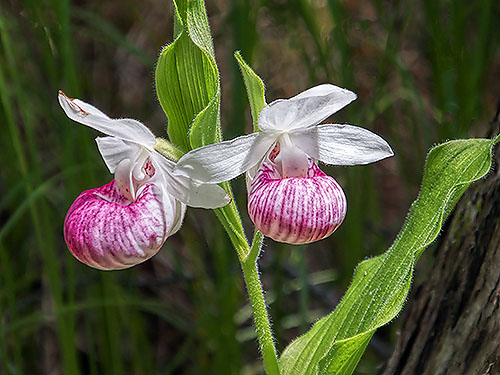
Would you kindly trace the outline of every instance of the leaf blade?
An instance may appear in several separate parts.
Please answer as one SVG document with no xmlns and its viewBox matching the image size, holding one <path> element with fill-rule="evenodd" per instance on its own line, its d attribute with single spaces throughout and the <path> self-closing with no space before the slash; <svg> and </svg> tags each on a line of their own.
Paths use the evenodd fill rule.
<svg viewBox="0 0 500 375">
<path fill-rule="evenodd" d="M 262 109 L 266 106 L 265 93 L 265 87 L 262 80 L 243 59 L 239 51 L 236 51 L 234 55 L 239 65 L 243 78 L 247 93 L 248 98 L 250 105 L 253 122 L 254 132 L 259 131 L 258 122 L 259 115 Z"/>
<path fill-rule="evenodd" d="M 444 220 L 465 190 L 471 183 L 487 174 L 491 166 L 491 149 L 498 139 L 471 139 L 447 142 L 432 149 L 427 158 L 420 194 L 413 204 L 403 227 L 390 249 L 383 254 L 360 263 L 355 271 L 352 282 L 341 302 L 331 314 L 320 320 L 307 333 L 290 344 L 283 353 L 280 359 L 280 368 L 283 374 L 351 374 L 372 334 L 379 327 L 390 322 L 400 311 L 409 291 L 415 263 L 424 250 L 437 236 Z"/>
<path fill-rule="evenodd" d="M 188 3 L 184 1 L 174 1 L 176 15 L 175 40 L 163 49 L 158 60 L 155 73 L 156 90 L 159 101 L 169 121 L 168 134 L 171 141 L 186 152 L 192 149 L 221 140 L 220 123 L 220 83 L 219 74 L 215 60 L 214 51 L 203 0 L 195 0 Z"/>
</svg>

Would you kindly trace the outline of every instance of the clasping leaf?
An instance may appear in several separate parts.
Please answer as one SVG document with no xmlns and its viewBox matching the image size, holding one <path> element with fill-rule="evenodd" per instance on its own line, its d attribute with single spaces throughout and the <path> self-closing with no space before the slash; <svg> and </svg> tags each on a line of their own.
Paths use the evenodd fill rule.
<svg viewBox="0 0 500 375">
<path fill-rule="evenodd" d="M 192 149 L 216 142 L 221 140 L 220 127 L 220 85 L 219 74 L 215 60 L 214 50 L 203 0 L 176 0 L 174 4 L 176 13 L 175 38 L 174 42 L 168 45 L 162 50 L 156 67 L 155 78 L 157 94 L 161 105 L 168 118 L 168 134 L 171 141 L 186 152 Z"/>
<path fill-rule="evenodd" d="M 499 139 L 474 139 L 450 141 L 435 147 L 428 153 L 421 189 L 418 197 L 411 207 L 407 218 L 393 245 L 383 254 L 360 263 L 356 269 L 352 282 L 341 302 L 332 313 L 315 323 L 310 331 L 294 341 L 286 348 L 280 359 L 280 370 L 282 375 L 327 374 L 352 374 L 365 348 L 376 329 L 390 322 L 399 313 L 408 294 L 415 264 L 425 248 L 435 240 L 445 219 L 469 185 L 487 174 L 491 167 L 492 148 Z"/>
</svg>

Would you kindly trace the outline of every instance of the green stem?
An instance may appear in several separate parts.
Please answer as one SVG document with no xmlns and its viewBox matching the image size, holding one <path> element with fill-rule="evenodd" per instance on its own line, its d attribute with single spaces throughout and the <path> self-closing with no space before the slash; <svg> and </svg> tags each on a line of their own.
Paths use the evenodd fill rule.
<svg viewBox="0 0 500 375">
<path fill-rule="evenodd" d="M 168 159 L 172 161 L 176 162 L 186 153 L 175 145 L 167 140 L 159 137 L 156 138 L 156 144 L 152 147 L 154 149 Z"/>
<path fill-rule="evenodd" d="M 226 209 L 229 205 L 216 210 L 219 221 L 223 224 L 236 251 L 241 265 L 245 282 L 253 312 L 254 322 L 262 355 L 264 368 L 267 375 L 279 375 L 279 370 L 277 356 L 269 318 L 263 290 L 258 271 L 257 259 L 260 252 L 263 236 L 259 231 L 255 231 L 251 246 L 249 246 L 245 238 L 240 219 L 235 221 L 239 224 L 234 226 L 234 221 L 222 214 L 222 210 Z M 233 225 L 228 225 L 231 221 Z"/>
<path fill-rule="evenodd" d="M 251 246 L 249 247 L 234 199 L 229 205 L 214 210 L 217 217 L 224 227 L 232 243 L 236 250 L 242 269 L 246 286 L 250 299 L 258 338 L 262 354 L 264 366 L 267 375 L 279 375 L 279 371 L 276 352 L 262 286 L 259 278 L 257 260 L 260 252 L 263 236 L 258 230 L 255 231 Z M 178 160 L 182 155 L 182 151 L 178 150 L 173 144 L 161 138 L 157 138 L 157 142 L 154 148 L 163 155 L 172 160 Z M 232 195 L 229 183 L 223 183 L 222 186 L 231 195 Z"/>
<path fill-rule="evenodd" d="M 267 375 L 279 375 L 279 370 L 276 351 L 272 334 L 270 320 L 267 312 L 267 308 L 264 296 L 264 292 L 260 281 L 257 262 L 257 258 L 260 251 L 263 236 L 260 232 L 256 231 L 252 243 L 250 250 L 246 259 L 241 263 L 245 282 L 252 308 L 257 335 L 263 359 L 264 368 Z"/>
<path fill-rule="evenodd" d="M 263 236 L 259 231 L 255 231 L 251 247 L 247 242 L 237 208 L 233 199 L 230 204 L 224 207 L 214 210 L 217 217 L 224 227 L 232 243 L 236 250 L 242 269 L 246 286 L 253 311 L 254 321 L 262 354 L 264 366 L 267 375 L 279 375 L 279 371 L 276 352 L 262 286 L 259 278 L 257 260 L 262 242 Z M 157 137 L 157 142 L 154 148 L 163 155 L 171 160 L 177 160 L 182 156 L 183 152 L 167 141 Z M 229 183 L 225 183 L 221 184 L 230 195 L 232 195 Z"/>
</svg>

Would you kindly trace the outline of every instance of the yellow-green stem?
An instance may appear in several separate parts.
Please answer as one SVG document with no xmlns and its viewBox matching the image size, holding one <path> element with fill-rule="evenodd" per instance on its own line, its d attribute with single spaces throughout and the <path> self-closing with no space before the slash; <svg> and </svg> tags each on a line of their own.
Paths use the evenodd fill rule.
<svg viewBox="0 0 500 375">
<path fill-rule="evenodd" d="M 176 162 L 186 153 L 175 145 L 167 140 L 159 137 L 156 138 L 156 143 L 153 147 L 154 149 L 168 159 Z"/>
</svg>

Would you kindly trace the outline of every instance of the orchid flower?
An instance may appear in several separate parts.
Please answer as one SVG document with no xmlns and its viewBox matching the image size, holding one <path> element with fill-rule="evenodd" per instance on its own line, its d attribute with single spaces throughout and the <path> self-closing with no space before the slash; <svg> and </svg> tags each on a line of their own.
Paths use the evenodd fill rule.
<svg viewBox="0 0 500 375">
<path fill-rule="evenodd" d="M 175 164 L 155 150 L 156 140 L 152 132 L 140 122 L 132 119 L 112 119 L 93 106 L 77 99 L 70 99 L 60 90 L 58 99 L 61 106 L 70 119 L 97 130 L 109 136 L 96 138 L 99 150 L 109 170 L 115 177 L 111 182 L 101 187 L 85 191 L 77 198 L 68 211 L 64 225 L 64 234 L 68 248 L 77 259 L 92 267 L 106 270 L 127 268 L 144 261 L 157 253 L 167 238 L 180 229 L 187 205 L 195 207 L 213 208 L 222 206 L 229 203 L 230 199 L 223 189 L 213 184 L 204 184 L 183 176 L 174 176 L 172 172 Z"/>
<path fill-rule="evenodd" d="M 179 160 L 173 171 L 174 175 L 194 178 L 204 183 L 217 183 L 229 180 L 247 171 L 248 201 L 249 215 L 258 230 L 277 241 L 296 244 L 313 242 L 329 236 L 343 221 L 347 209 L 346 199 L 341 187 L 333 178 L 323 173 L 316 164 L 318 160 L 327 164 L 346 166 L 371 163 L 393 155 L 392 150 L 385 140 L 366 129 L 352 125 L 320 124 L 325 119 L 357 98 L 351 91 L 329 84 L 323 84 L 307 90 L 289 99 L 279 99 L 265 106 L 259 114 L 258 123 L 260 131 L 216 144 L 205 146 L 188 153 Z"/>
</svg>

